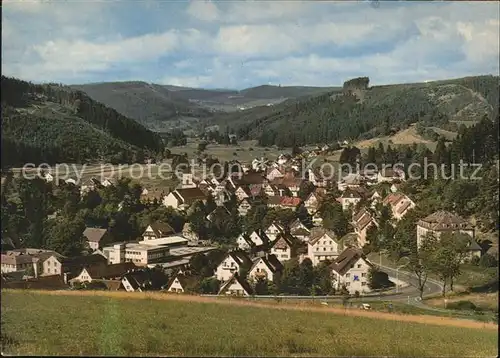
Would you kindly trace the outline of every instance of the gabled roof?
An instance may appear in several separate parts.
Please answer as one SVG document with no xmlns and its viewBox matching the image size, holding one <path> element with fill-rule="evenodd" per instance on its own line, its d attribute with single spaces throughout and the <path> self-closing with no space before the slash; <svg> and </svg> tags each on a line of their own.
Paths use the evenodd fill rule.
<svg viewBox="0 0 500 358">
<path fill-rule="evenodd" d="M 371 264 L 366 258 L 360 249 L 351 248 L 347 248 L 339 255 L 331 265 L 331 269 L 337 273 L 343 276 L 360 258 L 366 261 L 370 266 Z"/>
<path fill-rule="evenodd" d="M 273 226 L 275 226 L 278 230 L 282 232 L 284 231 L 284 227 L 280 224 L 278 222 L 274 222 L 272 223 L 263 231 L 266 232 Z"/>
<path fill-rule="evenodd" d="M 364 209 L 354 217 L 354 225 L 357 230 L 362 230 L 369 225 L 370 222 L 376 223 L 373 217 L 370 213 L 370 212 L 365 209 Z"/>
<path fill-rule="evenodd" d="M 138 268 L 135 264 L 131 262 L 125 262 L 121 263 L 113 264 L 101 267 L 97 266 L 93 266 L 84 268 L 88 273 L 92 279 L 104 279 L 108 278 L 121 277 L 129 271 Z"/>
<path fill-rule="evenodd" d="M 192 285 L 200 278 L 198 277 L 193 275 L 189 275 L 183 274 L 178 273 L 171 278 L 167 284 L 167 290 L 170 289 L 170 288 L 177 278 L 179 282 L 184 291 L 191 285 Z"/>
<path fill-rule="evenodd" d="M 272 255 L 267 255 L 256 259 L 250 270 L 251 271 L 258 263 L 262 261 L 269 269 L 273 274 L 277 272 L 279 272 L 283 270 L 283 266 L 279 260 L 277 259 L 276 255 L 270 254 Z"/>
<path fill-rule="evenodd" d="M 224 293 L 225 293 L 230 286 L 235 282 L 238 282 L 245 292 L 249 295 L 250 295 L 254 292 L 253 291 L 250 285 L 245 279 L 240 277 L 236 272 L 227 282 L 223 284 L 219 291 L 219 294 Z"/>
<path fill-rule="evenodd" d="M 180 197 L 181 201 L 186 204 L 191 204 L 198 200 L 204 200 L 208 197 L 197 187 L 195 188 L 176 189 L 173 193 Z"/>
<path fill-rule="evenodd" d="M 93 242 L 100 242 L 101 239 L 106 235 L 107 231 L 106 229 L 98 228 L 87 227 L 84 231 L 83 234 L 87 239 L 88 241 Z"/>
<path fill-rule="evenodd" d="M 240 265 L 250 267 L 252 263 L 251 259 L 250 258 L 245 252 L 239 251 L 232 251 L 228 253 L 226 257 L 231 256 L 234 261 Z"/>
<path fill-rule="evenodd" d="M 271 244 L 271 248 L 278 249 L 284 249 L 291 248 L 292 246 L 292 242 L 288 234 L 278 234 L 276 240 Z"/>
<path fill-rule="evenodd" d="M 149 225 L 158 239 L 159 238 L 167 236 L 175 233 L 175 230 L 167 223 L 161 221 L 157 221 Z"/>
<path fill-rule="evenodd" d="M 337 242 L 337 236 L 333 231 L 326 229 L 322 227 L 313 227 L 315 228 L 311 229 L 310 236 L 308 243 L 308 244 L 313 245 L 325 235 L 327 235 L 332 239 Z"/>
</svg>

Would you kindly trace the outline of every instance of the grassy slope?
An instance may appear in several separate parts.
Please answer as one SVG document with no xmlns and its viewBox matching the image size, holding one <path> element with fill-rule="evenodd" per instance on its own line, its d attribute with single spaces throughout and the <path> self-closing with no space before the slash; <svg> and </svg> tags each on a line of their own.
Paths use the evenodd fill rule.
<svg viewBox="0 0 500 358">
<path fill-rule="evenodd" d="M 129 355 L 185 355 L 210 356 L 300 355 L 331 356 L 344 355 L 371 356 L 375 355 L 410 356 L 491 356 L 496 354 L 498 338 L 495 330 L 448 327 L 361 317 L 352 317 L 321 312 L 289 311 L 213 303 L 183 302 L 178 300 L 122 299 L 93 296 L 72 296 L 42 295 L 32 292 L 4 292 L 2 294 L 2 340 L 7 339 L 12 343 L 2 349 L 6 354 Z"/>
</svg>

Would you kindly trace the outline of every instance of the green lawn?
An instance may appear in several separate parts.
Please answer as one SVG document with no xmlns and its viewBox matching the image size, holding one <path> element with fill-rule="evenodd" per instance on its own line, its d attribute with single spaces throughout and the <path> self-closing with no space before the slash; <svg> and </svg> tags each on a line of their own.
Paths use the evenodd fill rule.
<svg viewBox="0 0 500 358">
<path fill-rule="evenodd" d="M 497 354 L 497 332 L 492 329 L 472 329 L 360 317 L 353 317 L 320 312 L 296 311 L 211 303 L 201 303 L 171 300 L 127 299 L 92 296 L 68 296 L 46 295 L 33 292 L 3 292 L 1 305 L 2 341 L 2 352 L 6 354 L 39 355 L 110 355 L 229 356 L 449 356 L 493 356 Z"/>
</svg>

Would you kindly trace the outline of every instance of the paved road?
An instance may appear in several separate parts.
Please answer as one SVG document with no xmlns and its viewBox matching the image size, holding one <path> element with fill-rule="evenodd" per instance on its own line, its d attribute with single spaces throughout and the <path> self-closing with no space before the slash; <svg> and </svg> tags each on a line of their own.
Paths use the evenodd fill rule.
<svg viewBox="0 0 500 358">
<path fill-rule="evenodd" d="M 415 274 L 400 270 L 398 276 L 399 280 L 405 281 L 410 285 L 400 290 L 401 294 L 387 295 L 385 299 L 396 301 L 405 301 L 410 304 L 417 305 L 424 308 L 434 309 L 433 308 L 424 304 L 420 300 L 420 294 L 418 288 L 418 279 Z M 434 295 L 442 292 L 442 283 L 432 279 L 428 279 L 425 285 L 424 296 Z M 385 266 L 380 266 L 389 276 L 391 278 L 396 278 L 397 274 L 396 269 Z"/>
</svg>

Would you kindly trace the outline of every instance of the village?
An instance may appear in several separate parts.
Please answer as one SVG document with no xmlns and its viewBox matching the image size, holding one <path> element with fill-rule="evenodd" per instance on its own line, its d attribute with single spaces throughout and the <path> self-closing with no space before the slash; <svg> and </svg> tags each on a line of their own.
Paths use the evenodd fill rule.
<svg viewBox="0 0 500 358">
<path fill-rule="evenodd" d="M 243 170 L 229 171 L 221 180 L 210 174 L 198 178 L 192 171 L 184 170 L 177 188 L 154 199 L 163 206 L 185 214 L 201 203 L 214 202 L 216 207 L 204 219 L 206 223 L 216 220 L 219 212 L 244 218 L 259 205 L 288 213 L 290 219 L 287 223 L 277 220 L 260 229 L 243 232 L 223 246 L 201 237 L 191 222 L 186 222 L 181 232 L 174 230 L 167 222 L 155 221 L 150 223 L 139 238 L 132 238 L 128 241 L 114 242 L 107 229 L 98 227 L 87 227 L 83 233 L 89 249 L 86 255 L 66 257 L 54 251 L 38 248 L 28 248 L 4 250 L 1 261 L 2 287 L 11 288 L 72 289 L 78 288 L 135 291 L 160 290 L 171 293 L 200 293 L 200 279 L 204 278 L 206 288 L 201 292 L 221 295 L 250 296 L 274 291 L 257 288 L 281 281 L 287 262 L 294 261 L 300 264 L 309 259 L 311 267 L 324 267 L 330 280 L 326 294 L 366 295 L 373 290 L 372 270 L 379 269 L 368 258 L 364 249 L 369 243 L 369 231 L 379 227 L 378 215 L 383 207 L 389 213 L 393 224 L 404 218 L 417 204 L 400 189 L 405 181 L 405 173 L 401 170 L 385 169 L 381 171 L 371 170 L 347 175 L 338 180 L 324 177 L 318 168 L 308 170 L 306 177 L 301 177 L 299 171 L 301 154 L 296 158 L 288 154 L 279 155 L 275 161 L 255 159 L 250 163 L 231 162 L 230 168 L 237 165 Z M 475 240 L 475 228 L 461 217 L 449 211 L 439 211 L 419 219 L 416 225 L 417 246 L 430 232 L 437 237 L 444 233 L 460 233 L 469 235 L 466 260 L 480 257 L 483 250 Z M 321 206 L 332 202 L 342 209 L 342 215 L 348 218 L 348 232 L 341 236 L 329 225 L 325 227 Z M 92 178 L 79 186 L 82 197 L 99 188 L 114 185 L 112 180 Z M 198 270 L 193 269 L 194 262 L 207 266 L 201 278 Z M 151 198 L 144 187 L 141 195 L 147 203 Z M 42 178 L 49 183 L 54 178 L 46 172 Z"/>
</svg>

